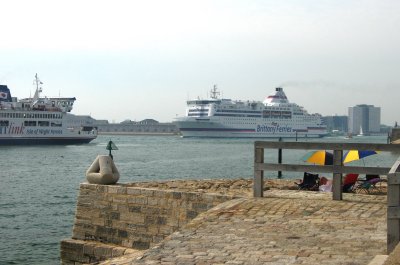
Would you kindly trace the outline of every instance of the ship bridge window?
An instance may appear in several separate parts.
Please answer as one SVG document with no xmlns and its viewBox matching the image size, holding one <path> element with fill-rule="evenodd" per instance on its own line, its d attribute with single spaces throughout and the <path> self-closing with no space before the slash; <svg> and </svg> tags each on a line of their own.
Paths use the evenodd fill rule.
<svg viewBox="0 0 400 265">
<path fill-rule="evenodd" d="M 208 109 L 190 109 L 189 112 L 207 112 L 210 110 Z"/>
<path fill-rule="evenodd" d="M 0 120 L 0 126 L 9 126 L 9 121 L 7 120 Z"/>
<path fill-rule="evenodd" d="M 51 122 L 51 127 L 62 127 L 62 123 L 59 123 Z"/>
<path fill-rule="evenodd" d="M 50 121 L 38 121 L 38 126 L 47 127 L 48 127 L 50 123 L 48 122 Z"/>
<path fill-rule="evenodd" d="M 36 121 L 24 121 L 24 126 L 29 127 L 27 126 L 33 127 L 37 125 Z"/>
<path fill-rule="evenodd" d="M 264 110 L 262 114 L 263 118 L 269 118 L 271 116 L 271 112 L 270 111 Z"/>
<path fill-rule="evenodd" d="M 187 101 L 187 105 L 205 105 L 214 103 L 218 103 L 218 101 L 212 100 L 214 101 L 206 100 L 195 100 L 191 101 Z"/>
</svg>

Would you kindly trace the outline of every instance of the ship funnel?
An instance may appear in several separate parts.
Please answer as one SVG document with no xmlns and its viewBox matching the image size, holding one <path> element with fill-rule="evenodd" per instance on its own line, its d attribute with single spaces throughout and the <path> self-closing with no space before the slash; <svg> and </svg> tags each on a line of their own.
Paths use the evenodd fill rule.
<svg viewBox="0 0 400 265">
<path fill-rule="evenodd" d="M 264 101 L 263 100 L 264 105 L 271 105 L 285 103 L 289 103 L 289 102 L 284 92 L 282 87 L 277 87 L 275 92 L 267 97 Z"/>
</svg>

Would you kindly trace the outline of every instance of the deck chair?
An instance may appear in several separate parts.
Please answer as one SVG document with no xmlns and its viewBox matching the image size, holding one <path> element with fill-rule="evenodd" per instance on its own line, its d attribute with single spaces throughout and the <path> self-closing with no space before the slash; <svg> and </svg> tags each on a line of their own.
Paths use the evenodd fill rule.
<svg viewBox="0 0 400 265">
<path fill-rule="evenodd" d="M 319 175 L 317 174 L 313 174 L 306 172 L 304 172 L 303 180 L 299 183 L 295 182 L 295 183 L 298 187 L 299 190 L 315 190 L 317 191 L 319 187 Z"/>
<path fill-rule="evenodd" d="M 356 187 L 356 192 L 363 192 L 368 193 L 372 190 L 376 190 L 379 191 L 379 189 L 380 188 L 376 187 L 376 184 L 382 181 L 379 175 L 368 175 L 367 173 L 366 178 L 366 180 L 362 181 L 363 182 Z"/>
<path fill-rule="evenodd" d="M 359 174 L 350 173 L 350 174 L 345 175 L 343 182 L 342 191 L 345 192 L 353 192 L 357 182 Z"/>
</svg>

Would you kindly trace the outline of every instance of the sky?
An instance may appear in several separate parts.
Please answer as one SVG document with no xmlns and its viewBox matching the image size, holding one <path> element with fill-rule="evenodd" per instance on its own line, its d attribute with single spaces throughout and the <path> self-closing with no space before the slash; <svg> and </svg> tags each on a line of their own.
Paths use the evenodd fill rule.
<svg viewBox="0 0 400 265">
<path fill-rule="evenodd" d="M 128 0 L 34 0 L 0 0 L 0 84 L 8 85 L 13 97 L 24 98 L 34 94 L 33 80 L 36 72 L 43 83 L 43 96 L 77 97 L 72 113 L 117 122 L 128 119 L 138 121 L 149 118 L 170 123 L 175 117 L 184 115 L 187 99 L 206 98 L 215 83 L 225 98 L 244 100 L 263 100 L 279 86 L 283 87 L 289 100 L 302 106 L 310 112 L 325 115 L 348 115 L 348 107 L 360 104 L 369 104 L 381 108 L 381 123 L 391 125 L 400 120 L 400 48 L 400 0 L 197 0 L 148 0 L 144 1 Z"/>
</svg>

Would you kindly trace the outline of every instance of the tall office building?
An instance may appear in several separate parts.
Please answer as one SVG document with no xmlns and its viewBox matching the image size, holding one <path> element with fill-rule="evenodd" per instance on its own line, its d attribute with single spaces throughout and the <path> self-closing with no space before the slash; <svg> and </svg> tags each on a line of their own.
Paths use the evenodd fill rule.
<svg viewBox="0 0 400 265">
<path fill-rule="evenodd" d="M 325 125 L 327 126 L 327 130 L 330 132 L 336 130 L 341 133 L 347 133 L 348 131 L 348 117 L 346 116 L 340 116 L 334 115 L 336 116 L 326 116 L 322 117 L 323 120 Z"/>
<path fill-rule="evenodd" d="M 353 107 L 349 107 L 348 118 L 348 132 L 354 135 L 376 133 L 380 132 L 380 118 L 381 112 L 380 107 L 375 107 L 372 105 L 361 104 L 363 105 L 358 105 Z"/>
</svg>

